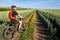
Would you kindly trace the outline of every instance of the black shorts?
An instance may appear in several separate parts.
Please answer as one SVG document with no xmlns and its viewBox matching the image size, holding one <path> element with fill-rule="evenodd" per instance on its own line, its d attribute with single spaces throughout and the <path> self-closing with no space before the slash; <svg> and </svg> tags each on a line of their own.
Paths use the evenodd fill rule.
<svg viewBox="0 0 60 40">
<path fill-rule="evenodd" d="M 13 20 L 11 20 L 12 25 L 13 24 L 15 24 L 19 23 L 19 20 L 15 19 Z"/>
</svg>

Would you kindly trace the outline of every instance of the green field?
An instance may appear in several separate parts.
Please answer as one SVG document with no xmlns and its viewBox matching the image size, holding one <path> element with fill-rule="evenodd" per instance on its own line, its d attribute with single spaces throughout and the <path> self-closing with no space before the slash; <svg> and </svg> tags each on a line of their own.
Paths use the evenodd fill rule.
<svg viewBox="0 0 60 40">
<path fill-rule="evenodd" d="M 28 15 L 29 17 L 30 12 L 34 11 L 32 10 L 17 10 L 18 14 L 21 14 L 25 19 Z M 8 20 L 8 15 L 9 11 L 0 11 L 0 19 L 2 20 L 4 20 L 8 21 L 9 19 Z"/>
</svg>

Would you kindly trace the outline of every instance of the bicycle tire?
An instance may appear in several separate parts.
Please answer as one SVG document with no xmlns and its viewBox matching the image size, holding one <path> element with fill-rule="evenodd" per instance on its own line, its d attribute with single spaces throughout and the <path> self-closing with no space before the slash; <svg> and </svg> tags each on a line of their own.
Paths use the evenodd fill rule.
<svg viewBox="0 0 60 40">
<path fill-rule="evenodd" d="M 3 34 L 3 38 L 7 39 L 11 39 L 12 37 L 12 32 L 8 33 L 11 35 L 9 37 L 7 33 L 9 31 L 10 27 L 8 27 L 4 29 Z"/>
</svg>

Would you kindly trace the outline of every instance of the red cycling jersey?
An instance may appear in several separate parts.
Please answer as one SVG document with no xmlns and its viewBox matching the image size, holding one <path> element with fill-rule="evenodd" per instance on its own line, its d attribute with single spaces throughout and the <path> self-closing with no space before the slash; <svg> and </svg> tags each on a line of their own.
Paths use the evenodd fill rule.
<svg viewBox="0 0 60 40">
<path fill-rule="evenodd" d="M 15 11 L 11 10 L 8 15 L 9 19 L 11 20 L 15 20 L 17 18 L 15 16 L 19 14 Z"/>
</svg>

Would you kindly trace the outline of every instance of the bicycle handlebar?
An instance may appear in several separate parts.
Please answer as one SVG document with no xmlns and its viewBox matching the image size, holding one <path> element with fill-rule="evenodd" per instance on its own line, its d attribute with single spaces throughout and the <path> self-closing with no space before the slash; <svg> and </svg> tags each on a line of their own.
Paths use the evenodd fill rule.
<svg viewBox="0 0 60 40">
<path fill-rule="evenodd" d="M 19 20 L 23 20 L 25 18 L 18 18 Z"/>
</svg>

